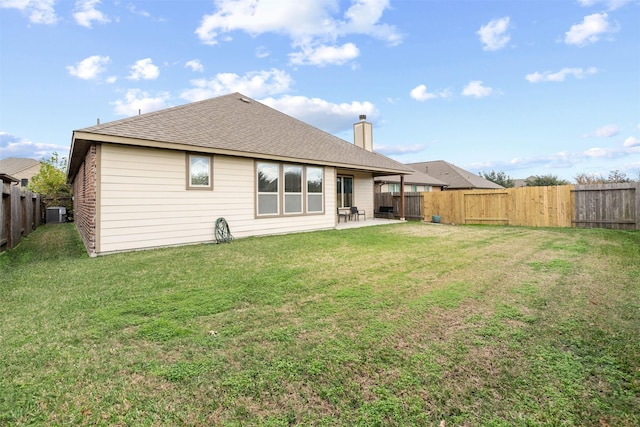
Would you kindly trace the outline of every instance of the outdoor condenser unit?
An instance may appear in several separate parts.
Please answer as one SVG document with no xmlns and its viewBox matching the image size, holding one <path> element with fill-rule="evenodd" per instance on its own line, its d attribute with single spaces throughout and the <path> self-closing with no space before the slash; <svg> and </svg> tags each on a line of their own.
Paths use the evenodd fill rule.
<svg viewBox="0 0 640 427">
<path fill-rule="evenodd" d="M 66 222 L 66 207 L 48 207 L 46 210 L 46 223 L 62 223 Z"/>
</svg>

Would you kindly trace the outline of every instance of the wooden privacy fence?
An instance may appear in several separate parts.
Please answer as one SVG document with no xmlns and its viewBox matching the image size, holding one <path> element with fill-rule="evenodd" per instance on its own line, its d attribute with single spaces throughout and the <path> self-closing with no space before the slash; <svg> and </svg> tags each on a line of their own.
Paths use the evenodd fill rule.
<svg viewBox="0 0 640 427">
<path fill-rule="evenodd" d="M 20 186 L 10 184 L 16 181 L 15 179 L 3 174 L 1 177 L 2 193 L 0 208 L 0 252 L 10 249 L 16 246 L 23 237 L 28 235 L 33 230 L 41 224 L 42 220 L 40 196 L 29 191 L 24 191 Z"/>
<path fill-rule="evenodd" d="M 575 208 L 573 223 L 576 227 L 593 228 L 632 229 L 640 230 L 640 183 L 621 183 L 619 184 L 584 185 L 576 185 L 572 191 Z"/>
<path fill-rule="evenodd" d="M 573 208 L 571 195 L 572 185 L 549 187 L 525 187 L 496 190 L 460 190 L 424 193 L 424 220 L 430 220 L 432 215 L 437 215 L 441 216 L 441 222 L 463 224 L 483 224 L 533 226 L 571 227 L 572 222 Z"/>
<path fill-rule="evenodd" d="M 625 229 L 640 229 L 640 183 L 626 183 L 623 184 L 573 185 L 541 187 L 524 187 L 495 190 L 461 190 L 423 193 L 423 219 L 430 222 L 432 215 L 440 215 L 441 222 L 464 224 L 496 224 L 526 226 L 563 227 L 591 227 Z"/>
<path fill-rule="evenodd" d="M 418 220 L 423 218 L 422 210 L 423 204 L 423 194 L 428 194 L 430 193 L 412 192 L 405 192 L 405 219 L 414 219 Z M 399 193 L 375 193 L 374 204 L 375 212 L 379 212 L 380 206 L 393 206 L 394 217 L 400 218 L 400 204 L 401 198 Z"/>
</svg>

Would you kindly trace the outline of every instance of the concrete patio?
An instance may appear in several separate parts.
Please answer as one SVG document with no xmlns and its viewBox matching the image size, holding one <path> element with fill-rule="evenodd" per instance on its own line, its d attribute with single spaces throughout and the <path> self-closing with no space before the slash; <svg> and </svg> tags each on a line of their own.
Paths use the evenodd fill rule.
<svg viewBox="0 0 640 427">
<path fill-rule="evenodd" d="M 364 219 L 358 220 L 350 220 L 346 221 L 342 220 L 337 224 L 336 229 L 338 230 L 363 227 L 392 224 L 406 222 L 401 220 L 378 218 L 367 218 L 365 221 Z"/>
</svg>

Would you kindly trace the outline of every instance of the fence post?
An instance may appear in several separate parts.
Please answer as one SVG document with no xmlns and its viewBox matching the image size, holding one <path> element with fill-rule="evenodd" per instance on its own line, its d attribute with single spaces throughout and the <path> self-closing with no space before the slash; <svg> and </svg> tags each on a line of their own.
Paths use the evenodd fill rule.
<svg viewBox="0 0 640 427">
<path fill-rule="evenodd" d="M 635 208 L 636 230 L 640 230 L 640 182 L 636 182 L 635 185 L 635 190 L 634 194 L 635 198 Z"/>
</svg>

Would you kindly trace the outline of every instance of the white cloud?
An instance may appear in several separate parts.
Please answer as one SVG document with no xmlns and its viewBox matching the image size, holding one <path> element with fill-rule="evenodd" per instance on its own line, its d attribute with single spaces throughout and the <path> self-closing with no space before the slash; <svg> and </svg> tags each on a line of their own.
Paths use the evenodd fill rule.
<svg viewBox="0 0 640 427">
<path fill-rule="evenodd" d="M 259 46 L 256 50 L 256 57 L 262 59 L 267 57 L 270 56 L 271 52 L 265 47 L 263 46 Z"/>
<path fill-rule="evenodd" d="M 352 34 L 366 34 L 385 41 L 391 45 L 399 45 L 402 41 L 402 36 L 396 30 L 394 26 L 386 24 L 380 24 L 379 22 L 385 10 L 390 7 L 389 0 L 352 0 L 352 5 L 345 13 L 346 22 L 342 22 L 339 26 L 339 31 L 341 35 Z"/>
<path fill-rule="evenodd" d="M 197 101 L 234 92 L 239 92 L 253 98 L 272 95 L 288 91 L 293 82 L 291 76 L 284 71 L 276 69 L 257 71 L 249 72 L 242 76 L 234 73 L 219 73 L 212 80 L 200 79 L 192 80 L 191 84 L 195 87 L 182 91 L 181 98 L 191 101 Z"/>
<path fill-rule="evenodd" d="M 582 23 L 572 25 L 569 31 L 565 32 L 565 43 L 571 45 L 584 46 L 588 44 L 597 42 L 603 34 L 612 33 L 618 31 L 617 27 L 610 24 L 607 13 L 596 13 L 591 15 L 585 16 Z"/>
<path fill-rule="evenodd" d="M 334 0 L 316 0 L 312 2 L 302 2 L 298 0 L 283 0 L 268 2 L 258 2 L 254 0 L 217 0 L 214 14 L 205 15 L 195 32 L 201 41 L 206 44 L 214 45 L 234 31 L 243 31 L 255 36 L 265 33 L 283 34 L 291 39 L 292 46 L 300 50 L 292 55 L 292 63 L 320 65 L 322 57 L 327 57 L 327 64 L 342 64 L 346 62 L 345 57 L 352 59 L 356 51 L 354 43 L 348 43 L 339 48 L 334 45 L 337 38 L 355 34 L 364 34 L 384 41 L 391 45 L 396 45 L 402 42 L 402 37 L 393 26 L 379 22 L 383 13 L 389 6 L 389 0 L 352 0 L 351 7 L 340 17 L 339 3 Z"/>
<path fill-rule="evenodd" d="M 581 152 L 568 152 L 564 151 L 550 154 L 523 158 L 515 158 L 507 162 L 490 162 L 491 168 L 498 169 L 519 169 L 549 167 L 556 168 L 565 168 L 572 167 L 582 162 L 591 160 L 612 159 L 619 159 L 640 154 L 640 140 L 632 137 L 626 140 L 623 146 L 619 147 L 610 147 L 606 148 L 594 147 Z M 472 166 L 486 168 L 487 170 L 488 166 L 477 163 Z"/>
<path fill-rule="evenodd" d="M 578 0 L 579 4 L 584 7 L 589 7 L 594 6 L 601 3 L 606 5 L 609 10 L 614 10 L 619 8 L 629 3 L 632 0 Z"/>
<path fill-rule="evenodd" d="M 450 90 L 444 90 L 436 93 L 432 93 L 428 92 L 426 85 L 422 84 L 410 90 L 410 97 L 418 101 L 423 102 L 427 100 L 439 98 L 447 98 L 451 96 Z"/>
<path fill-rule="evenodd" d="M 57 24 L 58 18 L 55 12 L 54 7 L 56 0 L 0 0 L 0 8 L 17 9 L 26 14 L 28 14 L 28 18 L 31 23 L 38 24 Z"/>
<path fill-rule="evenodd" d="M 150 96 L 148 93 L 138 89 L 131 89 L 126 92 L 124 99 L 115 101 L 111 103 L 114 107 L 114 112 L 119 115 L 132 116 L 136 115 L 140 112 L 143 113 L 147 113 L 163 109 L 168 107 L 167 103 L 169 99 L 169 94 L 165 92 L 160 93 L 155 97 Z"/>
<path fill-rule="evenodd" d="M 531 83 L 548 82 L 561 82 L 565 80 L 567 76 L 573 76 L 579 79 L 585 76 L 597 73 L 597 68 L 591 67 L 585 70 L 581 68 L 564 68 L 557 72 L 546 71 L 542 73 L 536 72 L 529 74 L 524 77 Z"/>
<path fill-rule="evenodd" d="M 619 130 L 617 126 L 613 125 L 607 125 L 602 127 L 595 130 L 594 135 L 594 136 L 599 137 L 612 137 L 618 135 L 620 131 Z"/>
<path fill-rule="evenodd" d="M 66 155 L 68 147 L 57 146 L 53 144 L 35 142 L 25 138 L 21 138 L 7 132 L 0 131 L 0 158 L 15 157 L 19 157 L 32 158 L 38 160 L 50 157 L 52 152 L 56 151 L 62 155 Z"/>
<path fill-rule="evenodd" d="M 330 65 L 341 65 L 359 56 L 359 49 L 352 43 L 347 43 L 341 46 L 327 46 L 323 45 L 315 47 L 303 46 L 301 51 L 289 54 L 291 64 L 298 65 L 315 65 L 319 66 Z"/>
<path fill-rule="evenodd" d="M 81 61 L 74 66 L 68 66 L 66 67 L 70 74 L 84 80 L 89 80 L 97 78 L 105 69 L 105 65 L 110 62 L 110 58 L 107 56 L 94 55 Z"/>
<path fill-rule="evenodd" d="M 138 80 L 142 79 L 147 80 L 154 80 L 160 75 L 159 68 L 153 64 L 151 58 L 146 58 L 137 61 L 131 68 L 131 73 L 127 78 L 133 80 Z"/>
<path fill-rule="evenodd" d="M 640 139 L 633 137 L 627 137 L 629 138 L 625 139 L 623 146 L 628 148 L 635 147 L 640 147 Z"/>
<path fill-rule="evenodd" d="M 510 19 L 509 16 L 492 20 L 487 24 L 481 27 L 477 32 L 483 45 L 483 50 L 492 51 L 499 50 L 506 46 L 510 39 L 510 35 L 508 34 Z"/>
<path fill-rule="evenodd" d="M 91 29 L 93 22 L 102 23 L 102 24 L 110 22 L 109 18 L 96 8 L 101 2 L 100 0 L 77 0 L 75 6 L 75 10 L 73 16 L 77 24 Z"/>
<path fill-rule="evenodd" d="M 477 81 L 472 81 L 462 90 L 462 95 L 467 96 L 472 96 L 478 98 L 489 96 L 493 93 L 493 89 L 489 87 L 484 86 L 482 81 L 475 80 Z"/>
<path fill-rule="evenodd" d="M 356 101 L 349 103 L 342 103 L 338 104 L 329 102 L 319 98 L 310 98 L 302 96 L 292 96 L 286 95 L 278 99 L 272 98 L 268 98 L 260 100 L 264 104 L 330 133 L 337 133 L 352 128 L 353 124 L 358 121 L 359 114 L 366 114 L 369 120 L 375 120 L 379 114 L 374 104 L 367 101 L 362 102 Z"/>
<path fill-rule="evenodd" d="M 185 67 L 189 68 L 193 71 L 199 72 L 203 72 L 204 71 L 204 67 L 198 59 L 194 59 L 187 62 L 186 61 Z"/>
</svg>

